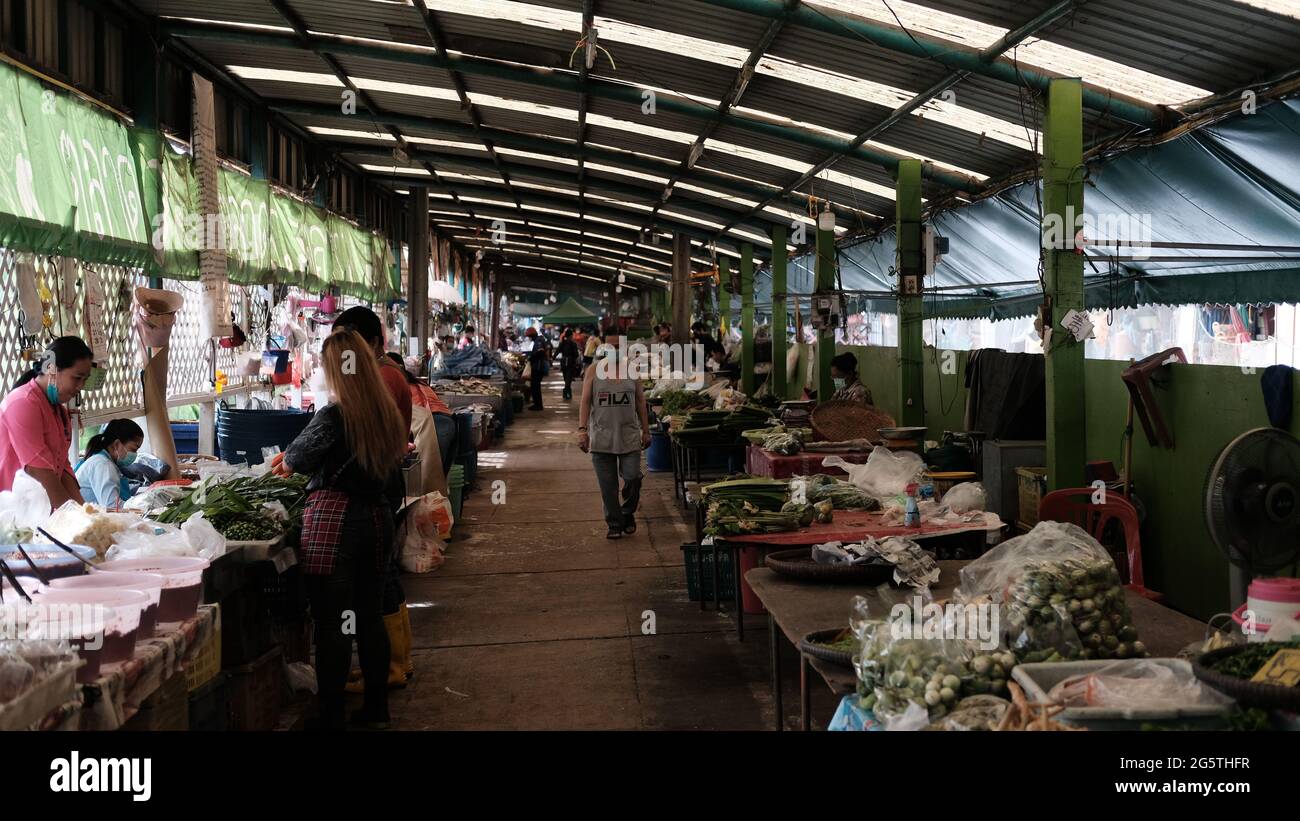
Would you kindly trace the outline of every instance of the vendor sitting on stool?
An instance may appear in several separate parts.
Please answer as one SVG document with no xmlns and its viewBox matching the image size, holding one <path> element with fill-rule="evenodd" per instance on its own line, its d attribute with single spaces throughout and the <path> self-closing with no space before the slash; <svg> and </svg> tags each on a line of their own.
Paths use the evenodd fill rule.
<svg viewBox="0 0 1300 821">
<path fill-rule="evenodd" d="M 857 360 L 854 354 L 845 352 L 836 356 L 831 360 L 831 373 L 835 388 L 833 400 L 846 400 L 868 405 L 873 405 L 872 396 L 868 388 L 859 380 Z"/>
</svg>

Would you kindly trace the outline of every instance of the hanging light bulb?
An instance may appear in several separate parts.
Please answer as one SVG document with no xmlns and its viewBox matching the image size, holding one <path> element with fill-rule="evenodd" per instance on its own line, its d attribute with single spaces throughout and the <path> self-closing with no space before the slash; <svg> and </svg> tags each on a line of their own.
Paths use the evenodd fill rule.
<svg viewBox="0 0 1300 821">
<path fill-rule="evenodd" d="M 615 289 L 615 293 L 621 293 L 622 291 L 622 285 L 616 285 Z"/>
<path fill-rule="evenodd" d="M 618 281 L 620 284 L 626 282 L 626 276 L 621 270 L 618 275 Z"/>
<path fill-rule="evenodd" d="M 825 231 L 833 231 L 835 227 L 836 222 L 834 213 L 828 207 L 818 214 L 817 223 L 818 230 Z"/>
</svg>

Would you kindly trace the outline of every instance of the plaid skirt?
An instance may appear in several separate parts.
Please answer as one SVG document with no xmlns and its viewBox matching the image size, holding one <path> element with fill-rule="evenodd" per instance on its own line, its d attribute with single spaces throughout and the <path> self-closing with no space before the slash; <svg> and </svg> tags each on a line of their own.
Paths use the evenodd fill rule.
<svg viewBox="0 0 1300 821">
<path fill-rule="evenodd" d="M 382 573 L 391 547 L 385 540 L 391 542 L 392 528 L 384 525 L 389 514 L 386 505 L 357 502 L 344 492 L 321 489 L 309 494 L 303 514 L 300 563 L 306 575 L 332 575 L 339 556 L 345 524 L 350 509 L 357 512 L 353 505 L 360 504 L 373 520 L 372 526 L 364 529 L 373 540 L 372 553 L 378 570 Z"/>
</svg>

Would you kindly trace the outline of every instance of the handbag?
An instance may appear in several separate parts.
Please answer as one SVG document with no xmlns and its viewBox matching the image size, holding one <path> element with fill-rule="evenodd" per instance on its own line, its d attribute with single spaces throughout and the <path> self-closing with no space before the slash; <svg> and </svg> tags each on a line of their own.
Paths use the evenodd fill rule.
<svg viewBox="0 0 1300 821">
<path fill-rule="evenodd" d="M 531 379 L 532 369 L 532 365 L 530 360 L 525 365 L 521 374 L 521 380 L 527 381 Z"/>
</svg>

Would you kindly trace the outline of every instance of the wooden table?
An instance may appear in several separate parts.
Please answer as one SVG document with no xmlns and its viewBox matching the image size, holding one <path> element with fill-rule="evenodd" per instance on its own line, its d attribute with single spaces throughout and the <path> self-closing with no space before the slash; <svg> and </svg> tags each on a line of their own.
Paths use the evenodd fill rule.
<svg viewBox="0 0 1300 821">
<path fill-rule="evenodd" d="M 782 700 L 778 638 L 782 635 L 797 648 L 803 637 L 812 631 L 848 626 L 853 595 L 867 595 L 873 588 L 868 585 L 830 584 L 801 582 L 781 576 L 766 568 L 755 568 L 744 577 L 768 611 L 771 646 L 772 682 L 778 730 L 782 729 Z M 1152 657 L 1172 657 L 1187 645 L 1204 637 L 1206 624 L 1126 590 L 1126 597 L 1141 639 Z M 811 723 L 810 708 L 809 669 L 814 670 L 837 696 L 856 691 L 857 681 L 854 670 L 800 654 L 800 685 L 801 729 L 808 730 Z M 930 590 L 935 601 L 949 597 L 959 582 L 958 571 L 967 561 L 940 561 L 941 577 Z"/>
<path fill-rule="evenodd" d="M 882 513 L 870 511 L 835 511 L 833 521 L 828 524 L 815 524 L 793 531 L 720 537 L 715 540 L 714 569 L 717 565 L 716 549 L 730 549 L 735 583 L 735 593 L 737 632 L 740 641 L 744 636 L 742 585 L 749 583 L 747 574 L 743 579 L 739 571 L 741 550 L 751 548 L 761 551 L 787 550 L 835 541 L 850 543 L 873 539 L 879 540 L 894 536 L 900 536 L 919 541 L 936 538 L 958 536 L 962 534 L 981 534 L 970 538 L 982 539 L 988 530 L 981 524 L 941 524 L 927 523 L 918 528 L 882 524 Z M 697 515 L 697 529 L 702 527 L 703 519 Z M 697 552 L 697 560 L 702 561 L 702 555 Z M 705 604 L 701 596 L 701 608 Z"/>
</svg>

